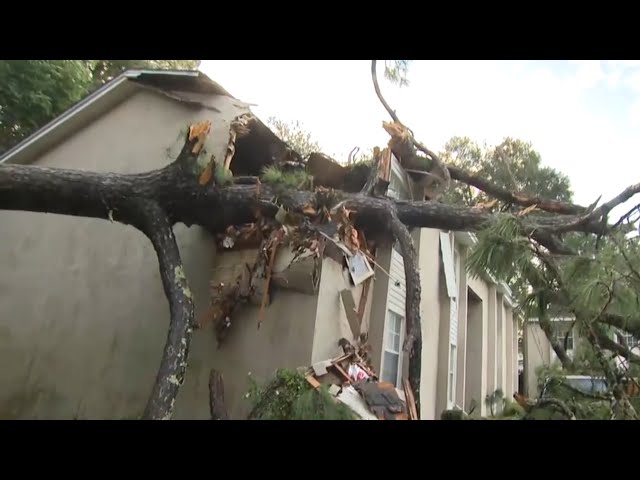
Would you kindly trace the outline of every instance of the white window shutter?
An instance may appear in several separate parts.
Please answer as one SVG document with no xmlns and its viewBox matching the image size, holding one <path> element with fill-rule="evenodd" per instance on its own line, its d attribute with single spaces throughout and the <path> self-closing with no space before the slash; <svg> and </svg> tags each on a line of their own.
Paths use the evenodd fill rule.
<svg viewBox="0 0 640 480">
<path fill-rule="evenodd" d="M 450 298 L 457 298 L 457 284 L 455 276 L 455 269 L 451 244 L 450 237 L 447 233 L 441 232 L 440 235 L 440 241 L 442 256 L 444 270 L 448 294 Z"/>
<path fill-rule="evenodd" d="M 450 302 L 450 344 L 457 346 L 458 326 L 458 310 L 457 303 L 456 299 L 451 299 Z"/>
</svg>

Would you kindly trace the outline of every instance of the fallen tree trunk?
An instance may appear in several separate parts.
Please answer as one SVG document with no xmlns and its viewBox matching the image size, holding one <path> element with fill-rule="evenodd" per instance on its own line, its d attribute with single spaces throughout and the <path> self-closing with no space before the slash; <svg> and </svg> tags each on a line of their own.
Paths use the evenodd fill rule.
<svg viewBox="0 0 640 480">
<path fill-rule="evenodd" d="M 165 351 L 153 391 L 145 412 L 145 418 L 170 418 L 179 387 L 183 381 L 193 320 L 193 307 L 178 251 L 171 229 L 174 224 L 199 225 L 214 233 L 224 232 L 227 227 L 255 221 L 257 216 L 273 218 L 281 207 L 303 218 L 310 211 L 330 210 L 340 203 L 355 213 L 355 222 L 360 228 L 390 233 L 399 240 L 405 261 L 407 279 L 407 334 L 412 343 L 410 349 L 410 382 L 419 406 L 421 331 L 419 316 L 420 285 L 415 253 L 407 228 L 416 227 L 460 231 L 478 231 L 498 221 L 499 216 L 478 209 L 459 207 L 432 202 L 406 202 L 337 191 L 278 191 L 278 204 L 272 202 L 277 193 L 268 185 L 253 184 L 217 185 L 213 177 L 202 183 L 200 175 L 205 167 L 199 166 L 195 147 L 198 139 L 187 139 L 178 159 L 167 167 L 143 174 L 107 174 L 23 165 L 4 165 L 0 167 L 0 209 L 30 211 L 99 218 L 130 225 L 144 232 L 151 240 L 158 255 L 164 288 L 170 304 L 171 320 Z M 577 231 L 601 234 L 603 227 L 600 221 L 578 222 L 578 216 L 548 216 L 531 214 L 520 219 L 524 234 L 535 233 L 552 235 L 555 229 L 565 229 L 569 223 Z"/>
</svg>

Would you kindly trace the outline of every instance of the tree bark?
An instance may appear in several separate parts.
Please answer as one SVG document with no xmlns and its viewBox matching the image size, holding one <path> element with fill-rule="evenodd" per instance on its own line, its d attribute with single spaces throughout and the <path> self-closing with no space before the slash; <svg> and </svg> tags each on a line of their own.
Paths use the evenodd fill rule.
<svg viewBox="0 0 640 480">
<path fill-rule="evenodd" d="M 409 370 L 408 379 L 413 393 L 418 419 L 420 418 L 420 396 L 422 337 L 422 330 L 420 312 L 421 282 L 417 262 L 417 255 L 412 238 L 407 228 L 399 219 L 395 211 L 390 209 L 390 229 L 399 244 L 403 259 L 405 273 L 406 293 L 405 304 L 407 328 L 407 335 L 402 349 L 409 352 Z"/>
<path fill-rule="evenodd" d="M 161 209 L 156 204 L 143 204 L 143 222 L 139 227 L 150 239 L 157 254 L 164 290 L 169 302 L 171 319 L 165 348 L 154 386 L 143 416 L 144 419 L 170 419 L 173 413 L 174 404 L 180 387 L 183 383 L 186 370 L 194 316 L 194 307 L 191 293 L 188 287 L 178 248 L 169 220 Z"/>
</svg>

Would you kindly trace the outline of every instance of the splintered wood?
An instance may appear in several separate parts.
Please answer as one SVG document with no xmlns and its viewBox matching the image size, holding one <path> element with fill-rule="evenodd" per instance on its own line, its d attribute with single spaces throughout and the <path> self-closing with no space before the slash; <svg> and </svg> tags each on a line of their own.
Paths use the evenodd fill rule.
<svg viewBox="0 0 640 480">
<path fill-rule="evenodd" d="M 224 167 L 225 171 L 229 171 L 231 162 L 232 161 L 236 151 L 236 140 L 248 134 L 249 132 L 249 123 L 253 120 L 253 116 L 249 114 L 245 114 L 234 119 L 230 126 L 229 137 L 224 163 Z"/>
<path fill-rule="evenodd" d="M 402 383 L 409 415 L 409 420 L 419 420 L 417 410 L 414 396 L 408 379 L 404 379 Z"/>
<path fill-rule="evenodd" d="M 195 144 L 192 149 L 192 153 L 197 155 L 202 148 L 211 129 L 211 121 L 207 120 L 205 121 L 199 122 L 191 125 L 189 129 L 189 141 L 192 141 L 197 138 L 197 142 Z"/>
<path fill-rule="evenodd" d="M 264 319 L 265 313 L 265 309 L 268 298 L 270 282 L 273 268 L 278 247 L 282 240 L 285 232 L 281 229 L 278 229 L 272 236 L 270 243 L 267 248 L 269 252 L 269 262 L 266 274 L 266 279 L 259 314 L 258 328 L 260 328 Z"/>
</svg>

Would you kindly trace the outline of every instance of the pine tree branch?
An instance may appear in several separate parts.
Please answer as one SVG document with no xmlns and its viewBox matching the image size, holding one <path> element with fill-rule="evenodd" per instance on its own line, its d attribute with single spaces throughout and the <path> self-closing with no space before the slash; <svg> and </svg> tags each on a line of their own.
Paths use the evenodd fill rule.
<svg viewBox="0 0 640 480">
<path fill-rule="evenodd" d="M 174 405 L 179 389 L 184 380 L 194 318 L 194 307 L 191 293 L 188 287 L 178 247 L 169 220 L 164 212 L 158 205 L 147 202 L 140 202 L 141 220 L 138 226 L 151 240 L 158 258 L 160 274 L 166 296 L 169 302 L 171 316 L 166 344 L 154 386 L 143 416 L 146 419 L 170 419 L 173 413 Z"/>
<path fill-rule="evenodd" d="M 417 255 L 412 238 L 407 228 L 399 219 L 395 211 L 390 210 L 390 230 L 398 242 L 402 254 L 405 272 L 406 294 L 405 304 L 406 316 L 406 326 L 407 334 L 403 348 L 404 352 L 409 350 L 409 381 L 414 397 L 418 418 L 420 418 L 420 394 L 422 354 L 422 330 L 420 314 L 421 281 L 417 261 Z"/>
<path fill-rule="evenodd" d="M 437 154 L 426 147 L 414 137 L 413 132 L 400 121 L 395 111 L 391 108 L 382 95 L 377 78 L 376 60 L 372 60 L 371 69 L 372 80 L 376 94 L 382 104 L 394 121 L 408 130 L 411 134 L 411 141 L 416 148 L 424 153 L 431 158 L 443 176 L 442 179 L 441 194 L 450 188 L 451 177 L 450 173 L 447 167 Z"/>
</svg>

